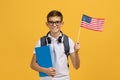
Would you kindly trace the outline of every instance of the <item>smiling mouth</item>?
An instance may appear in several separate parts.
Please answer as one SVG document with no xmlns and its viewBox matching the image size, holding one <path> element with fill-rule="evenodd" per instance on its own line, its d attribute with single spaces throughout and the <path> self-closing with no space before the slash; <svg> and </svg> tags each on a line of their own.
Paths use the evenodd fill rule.
<svg viewBox="0 0 120 80">
<path fill-rule="evenodd" d="M 54 30 L 59 29 L 57 27 L 53 27 L 52 30 Z"/>
</svg>

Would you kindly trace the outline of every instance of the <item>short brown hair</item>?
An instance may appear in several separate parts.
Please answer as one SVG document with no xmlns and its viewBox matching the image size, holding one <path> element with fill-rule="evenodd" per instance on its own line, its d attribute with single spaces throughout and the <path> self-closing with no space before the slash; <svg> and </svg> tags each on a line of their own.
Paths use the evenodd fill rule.
<svg viewBox="0 0 120 80">
<path fill-rule="evenodd" d="M 53 10 L 49 12 L 47 16 L 47 21 L 49 21 L 49 17 L 52 17 L 57 16 L 61 18 L 61 21 L 63 21 L 63 16 L 61 12 L 57 10 Z"/>
</svg>

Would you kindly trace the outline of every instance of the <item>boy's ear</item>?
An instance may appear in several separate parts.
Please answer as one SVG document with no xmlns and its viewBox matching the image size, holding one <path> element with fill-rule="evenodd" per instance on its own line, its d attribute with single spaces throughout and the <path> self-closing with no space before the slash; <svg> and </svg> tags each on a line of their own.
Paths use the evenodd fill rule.
<svg viewBox="0 0 120 80">
<path fill-rule="evenodd" d="M 48 22 L 46 22 L 47 27 L 48 26 Z"/>
<path fill-rule="evenodd" d="M 62 26 L 64 23 L 65 22 L 62 22 Z"/>
</svg>

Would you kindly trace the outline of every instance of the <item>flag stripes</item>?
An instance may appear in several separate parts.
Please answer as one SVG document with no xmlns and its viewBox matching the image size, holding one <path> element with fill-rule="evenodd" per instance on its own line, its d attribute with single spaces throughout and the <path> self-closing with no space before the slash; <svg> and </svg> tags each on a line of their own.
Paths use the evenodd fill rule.
<svg viewBox="0 0 120 80">
<path fill-rule="evenodd" d="M 82 19 L 81 26 L 82 27 L 93 30 L 98 31 L 103 31 L 104 21 L 104 19 L 100 18 L 92 18 L 88 16 L 84 15 L 83 15 Z"/>
</svg>

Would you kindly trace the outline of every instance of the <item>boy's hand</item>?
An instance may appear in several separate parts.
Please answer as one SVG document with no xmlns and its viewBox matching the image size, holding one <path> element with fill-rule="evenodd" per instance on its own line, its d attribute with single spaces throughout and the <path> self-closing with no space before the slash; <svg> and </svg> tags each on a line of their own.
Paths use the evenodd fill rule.
<svg viewBox="0 0 120 80">
<path fill-rule="evenodd" d="M 76 53 L 78 53 L 79 49 L 80 49 L 80 45 L 79 42 L 76 42 L 74 48 Z"/>
<path fill-rule="evenodd" d="M 55 75 L 55 69 L 53 68 L 46 68 L 45 73 L 49 75 L 50 76 L 54 77 Z"/>
</svg>

